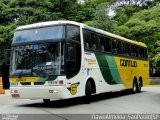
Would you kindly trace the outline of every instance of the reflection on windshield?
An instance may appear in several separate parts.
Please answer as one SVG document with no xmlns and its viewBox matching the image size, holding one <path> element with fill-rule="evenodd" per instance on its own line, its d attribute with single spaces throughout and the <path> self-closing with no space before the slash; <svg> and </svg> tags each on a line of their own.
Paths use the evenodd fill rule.
<svg viewBox="0 0 160 120">
<path fill-rule="evenodd" d="M 12 57 L 13 57 L 12 61 L 11 72 L 12 75 L 19 75 L 23 74 L 28 75 L 40 75 L 59 74 L 63 74 L 64 72 L 64 44 L 60 43 L 51 43 L 39 44 L 23 46 L 15 47 L 13 49 Z"/>
<path fill-rule="evenodd" d="M 32 29 L 17 31 L 16 32 L 14 36 L 13 41 L 15 43 L 20 42 L 35 41 L 41 40 L 60 39 L 64 38 L 64 26 L 50 26 L 52 27 L 48 27 L 40 28 Z"/>
</svg>

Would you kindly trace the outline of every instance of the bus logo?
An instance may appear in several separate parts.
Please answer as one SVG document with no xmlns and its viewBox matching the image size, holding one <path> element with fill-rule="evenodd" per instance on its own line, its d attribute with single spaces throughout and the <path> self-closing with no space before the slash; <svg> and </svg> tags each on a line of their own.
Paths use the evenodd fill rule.
<svg viewBox="0 0 160 120">
<path fill-rule="evenodd" d="M 73 95 L 75 95 L 77 92 L 77 88 L 80 83 L 75 83 L 71 85 L 70 88 L 67 89 L 71 91 L 69 92 Z"/>
<path fill-rule="evenodd" d="M 137 61 L 128 60 L 122 59 L 120 59 L 120 66 L 129 67 L 137 67 Z"/>
</svg>

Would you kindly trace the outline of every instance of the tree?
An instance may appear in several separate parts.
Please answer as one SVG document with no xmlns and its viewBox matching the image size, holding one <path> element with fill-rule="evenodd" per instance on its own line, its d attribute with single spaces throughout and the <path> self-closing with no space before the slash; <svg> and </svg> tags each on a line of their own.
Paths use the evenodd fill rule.
<svg viewBox="0 0 160 120">
<path fill-rule="evenodd" d="M 1 58 L 3 58 L 3 50 L 9 48 L 10 48 L 12 39 L 13 38 L 13 34 L 17 26 L 35 23 L 35 22 L 50 21 L 62 19 L 68 19 L 70 16 L 70 11 L 74 11 L 72 6 L 73 6 L 78 3 L 77 2 L 76 0 L 1 0 L 0 3 L 0 46 L 0 61 L 2 60 Z"/>
<path fill-rule="evenodd" d="M 113 32 L 113 28 L 116 23 L 116 21 L 112 20 L 109 16 L 108 14 L 109 10 L 108 8 L 109 4 L 110 3 L 103 3 L 101 4 L 97 7 L 93 21 L 93 25 L 94 27 L 102 29 L 106 31 Z"/>
<path fill-rule="evenodd" d="M 159 46 L 160 36 L 160 22 L 159 24 L 160 16 L 159 14 L 160 10 L 160 5 L 157 5 L 157 6 L 151 9 L 141 10 L 141 11 L 134 14 L 127 22 L 122 25 L 117 26 L 115 27 L 115 31 L 117 31 L 117 33 L 126 37 L 130 39 L 135 40 L 146 43 L 147 47 L 148 45 L 148 50 L 151 63 L 153 66 L 151 67 L 159 66 L 160 68 L 159 62 L 160 64 L 160 53 L 159 55 L 160 50 Z M 155 69 L 156 71 L 156 73 L 160 71 L 159 69 Z"/>
</svg>

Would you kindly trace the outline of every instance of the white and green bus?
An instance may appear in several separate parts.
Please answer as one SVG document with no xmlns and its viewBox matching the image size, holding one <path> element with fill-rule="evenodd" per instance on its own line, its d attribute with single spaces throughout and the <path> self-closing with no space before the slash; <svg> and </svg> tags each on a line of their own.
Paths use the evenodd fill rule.
<svg viewBox="0 0 160 120">
<path fill-rule="evenodd" d="M 13 98 L 30 99 L 43 99 L 45 103 L 53 99 L 65 99 L 82 96 L 86 96 L 86 101 L 89 102 L 92 95 L 111 91 L 115 91 L 127 89 L 132 89 L 135 93 L 141 91 L 141 87 L 149 84 L 149 64 L 147 54 L 147 47 L 144 43 L 133 41 L 117 35 L 98 29 L 91 27 L 81 23 L 70 21 L 53 21 L 49 22 L 45 22 L 22 26 L 17 28 L 13 39 L 11 53 L 10 83 L 11 94 Z"/>
</svg>

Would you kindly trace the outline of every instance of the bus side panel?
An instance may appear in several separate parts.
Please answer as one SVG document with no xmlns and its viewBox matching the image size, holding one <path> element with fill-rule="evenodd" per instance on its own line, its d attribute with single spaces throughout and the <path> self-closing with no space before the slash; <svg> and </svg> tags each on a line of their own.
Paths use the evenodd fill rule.
<svg viewBox="0 0 160 120">
<path fill-rule="evenodd" d="M 140 60 L 125 58 L 119 57 L 115 57 L 115 60 L 118 68 L 119 74 L 120 72 L 121 80 L 122 80 L 125 87 L 126 88 L 132 88 L 133 84 L 134 77 L 137 78 L 138 81 L 140 77 L 142 78 L 143 86 L 149 85 L 149 65 L 148 61 Z"/>
<path fill-rule="evenodd" d="M 102 54 L 96 53 L 95 55 L 97 62 L 97 75 L 99 71 L 99 75 L 100 77 L 99 79 L 103 82 L 99 82 L 99 92 L 104 92 L 115 91 L 119 90 L 124 89 L 123 82 L 122 84 L 121 77 L 117 68 L 117 66 L 116 61 L 115 61 L 113 56 Z"/>
</svg>

